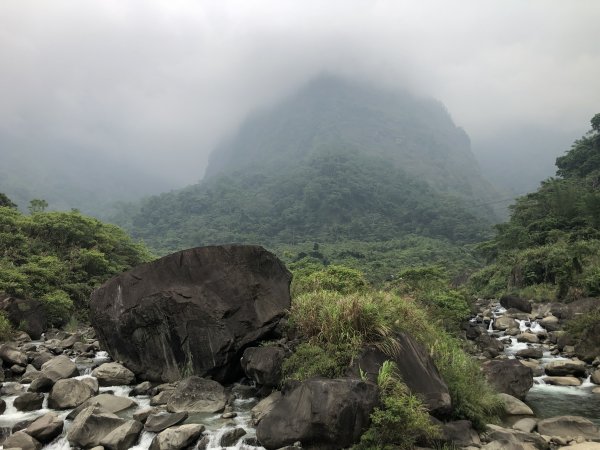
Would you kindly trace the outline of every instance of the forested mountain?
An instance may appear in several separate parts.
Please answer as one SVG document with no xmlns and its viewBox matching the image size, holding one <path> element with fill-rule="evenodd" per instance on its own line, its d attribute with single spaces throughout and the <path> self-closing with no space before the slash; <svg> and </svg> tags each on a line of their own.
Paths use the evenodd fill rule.
<svg viewBox="0 0 600 450">
<path fill-rule="evenodd" d="M 469 141 L 464 131 L 456 127 L 442 105 L 434 101 L 417 99 L 405 93 L 391 93 L 325 76 L 312 82 L 293 96 L 270 110 L 255 114 L 244 123 L 235 135 L 214 152 L 205 179 L 199 184 L 153 197 L 123 211 L 116 221 L 129 229 L 135 238 L 141 238 L 160 253 L 192 246 L 228 242 L 253 242 L 276 248 L 293 246 L 305 242 L 338 245 L 348 241 L 376 243 L 415 235 L 457 243 L 475 242 L 485 237 L 493 214 L 482 205 L 494 197 L 494 190 L 483 179 L 469 147 Z"/>
</svg>

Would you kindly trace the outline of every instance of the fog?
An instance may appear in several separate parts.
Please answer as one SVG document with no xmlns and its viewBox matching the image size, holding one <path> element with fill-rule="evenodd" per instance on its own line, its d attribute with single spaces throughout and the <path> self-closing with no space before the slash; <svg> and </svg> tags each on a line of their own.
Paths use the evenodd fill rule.
<svg viewBox="0 0 600 450">
<path fill-rule="evenodd" d="M 475 142 L 500 141 L 507 129 L 529 127 L 575 138 L 585 131 L 592 115 L 600 111 L 600 26 L 600 2 L 593 0 L 548 1 L 365 1 L 343 0 L 254 1 L 40 0 L 1 0 L 0 13 L 0 134 L 12 142 L 22 139 L 38 152 L 56 152 L 51 142 L 67 142 L 69 146 L 127 164 L 133 164 L 181 186 L 201 179 L 210 151 L 252 111 L 270 105 L 322 72 L 338 74 L 393 88 L 407 89 L 443 101 L 457 124 L 463 127 Z M 0 152 L 15 151 L 15 147 L 4 148 Z"/>
</svg>

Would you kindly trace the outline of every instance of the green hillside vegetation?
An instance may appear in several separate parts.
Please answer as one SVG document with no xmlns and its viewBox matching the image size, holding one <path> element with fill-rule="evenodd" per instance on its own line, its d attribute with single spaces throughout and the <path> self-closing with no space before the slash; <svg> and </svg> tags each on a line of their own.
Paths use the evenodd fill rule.
<svg viewBox="0 0 600 450">
<path fill-rule="evenodd" d="M 77 212 L 35 212 L 30 215 L 22 214 L 3 193 L 0 197 L 0 291 L 13 296 L 38 299 L 45 303 L 50 321 L 55 325 L 64 324 L 73 313 L 85 319 L 88 299 L 93 289 L 114 275 L 151 259 L 151 254 L 143 245 L 133 242 L 124 231 L 117 227 L 83 215 Z"/>
<path fill-rule="evenodd" d="M 480 245 L 480 249 L 490 263 L 487 267 L 474 275 L 471 280 L 474 289 L 488 296 L 495 296 L 506 292 L 518 293 L 541 300 L 570 300 L 583 296 L 600 296 L 600 113 L 591 120 L 592 128 L 588 133 L 574 143 L 570 151 L 556 160 L 557 177 L 546 180 L 536 192 L 519 198 L 511 208 L 511 217 L 508 222 L 497 226 L 497 235 L 493 240 Z"/>
</svg>

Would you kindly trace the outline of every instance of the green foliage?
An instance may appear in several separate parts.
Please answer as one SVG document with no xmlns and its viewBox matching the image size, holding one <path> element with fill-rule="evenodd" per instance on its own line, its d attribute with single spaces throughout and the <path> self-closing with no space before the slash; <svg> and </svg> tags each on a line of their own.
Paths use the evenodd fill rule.
<svg viewBox="0 0 600 450">
<path fill-rule="evenodd" d="M 572 336 L 576 338 L 581 338 L 587 330 L 593 329 L 595 327 L 600 323 L 600 309 L 595 311 L 584 315 L 578 316 L 568 321 L 565 328 L 568 333 Z"/>
<path fill-rule="evenodd" d="M 12 201 L 6 194 L 0 192 L 0 207 L 18 208 L 17 207 L 17 205 L 13 202 Z"/>
<path fill-rule="evenodd" d="M 355 269 L 337 265 L 331 265 L 320 270 L 309 273 L 302 271 L 296 275 L 294 274 L 292 293 L 297 293 L 321 290 L 334 291 L 343 294 L 362 291 L 366 289 L 368 284 L 362 272 Z"/>
<path fill-rule="evenodd" d="M 295 350 L 294 354 L 285 360 L 282 366 L 282 373 L 284 381 L 290 379 L 302 381 L 317 376 L 335 378 L 344 375 L 344 370 L 348 365 L 353 355 L 349 348 L 345 348 L 339 345 L 325 344 L 318 345 L 309 343 L 301 343 Z"/>
<path fill-rule="evenodd" d="M 48 205 L 47 201 L 42 199 L 32 199 L 29 204 L 28 209 L 31 214 L 40 213 L 40 212 L 44 212 Z"/>
<path fill-rule="evenodd" d="M 5 311 L 0 311 L 0 342 L 7 341 L 11 338 L 13 331 L 12 326 L 6 315 Z"/>
<path fill-rule="evenodd" d="M 67 293 L 61 290 L 57 290 L 43 294 L 41 298 L 47 312 L 48 321 L 49 325 L 56 326 L 61 326 L 67 323 L 70 319 L 73 307 L 73 302 Z"/>
</svg>

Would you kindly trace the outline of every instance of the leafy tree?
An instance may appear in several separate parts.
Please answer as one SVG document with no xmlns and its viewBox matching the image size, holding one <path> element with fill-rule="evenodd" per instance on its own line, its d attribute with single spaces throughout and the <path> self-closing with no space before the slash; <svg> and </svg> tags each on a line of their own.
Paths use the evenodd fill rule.
<svg viewBox="0 0 600 450">
<path fill-rule="evenodd" d="M 17 205 L 9 199 L 6 195 L 6 194 L 0 192 L 0 207 L 6 207 L 13 208 L 17 208 Z"/>
<path fill-rule="evenodd" d="M 28 207 L 29 212 L 32 214 L 43 212 L 44 212 L 48 205 L 47 201 L 42 199 L 32 199 Z"/>
</svg>

